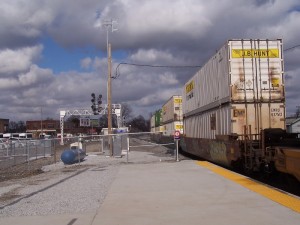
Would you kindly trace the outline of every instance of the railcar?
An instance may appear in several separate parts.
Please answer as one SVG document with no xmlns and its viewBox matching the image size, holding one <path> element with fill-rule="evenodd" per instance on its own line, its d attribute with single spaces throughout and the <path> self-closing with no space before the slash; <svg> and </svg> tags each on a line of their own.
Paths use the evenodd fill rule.
<svg viewBox="0 0 300 225">
<path fill-rule="evenodd" d="M 255 39 L 233 39 L 226 42 L 208 61 L 199 71 L 186 82 L 182 89 L 183 127 L 183 134 L 180 144 L 182 150 L 205 159 L 228 167 L 241 168 L 247 171 L 270 171 L 277 166 L 279 171 L 284 171 L 283 168 L 279 169 L 280 160 L 288 160 L 284 153 L 293 147 L 292 157 L 300 159 L 299 140 L 285 132 L 285 99 L 282 40 Z M 294 175 L 297 168 L 292 172 L 285 171 Z"/>
</svg>

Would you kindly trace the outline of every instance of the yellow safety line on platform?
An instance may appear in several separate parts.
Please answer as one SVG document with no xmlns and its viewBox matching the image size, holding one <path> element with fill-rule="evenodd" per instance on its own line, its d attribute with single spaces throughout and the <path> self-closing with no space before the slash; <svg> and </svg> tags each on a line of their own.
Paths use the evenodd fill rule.
<svg viewBox="0 0 300 225">
<path fill-rule="evenodd" d="M 242 176 L 230 171 L 210 163 L 206 161 L 197 161 L 197 164 L 201 166 L 205 167 L 214 172 L 241 185 L 268 198 L 293 210 L 299 213 L 300 213 L 300 200 L 295 197 L 289 195 L 276 190 L 254 181 L 249 179 L 249 178 Z"/>
</svg>

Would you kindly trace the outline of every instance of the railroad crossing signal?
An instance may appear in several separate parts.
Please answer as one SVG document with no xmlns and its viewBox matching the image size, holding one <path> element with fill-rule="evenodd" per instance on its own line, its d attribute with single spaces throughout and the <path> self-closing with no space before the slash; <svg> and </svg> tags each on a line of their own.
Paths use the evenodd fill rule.
<svg viewBox="0 0 300 225">
<path fill-rule="evenodd" d="M 97 99 L 97 104 L 96 101 L 96 97 L 94 93 L 91 94 L 92 99 L 91 100 L 92 104 L 91 108 L 94 114 L 95 115 L 99 115 L 99 114 L 102 110 L 103 109 L 102 106 L 102 96 L 100 93 Z"/>
</svg>

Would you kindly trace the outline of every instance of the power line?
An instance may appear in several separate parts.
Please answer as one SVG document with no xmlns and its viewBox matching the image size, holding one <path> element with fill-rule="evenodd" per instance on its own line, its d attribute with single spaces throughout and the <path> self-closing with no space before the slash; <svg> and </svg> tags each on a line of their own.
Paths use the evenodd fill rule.
<svg viewBox="0 0 300 225">
<path fill-rule="evenodd" d="M 140 67 L 144 67 L 161 68 L 199 68 L 203 66 L 197 65 L 180 65 L 182 66 L 176 65 L 158 65 L 142 64 L 130 63 L 122 62 L 121 64 L 120 62 L 116 68 L 116 73 L 114 77 L 111 78 L 115 79 L 118 78 L 120 75 L 120 68 L 118 68 L 122 65 L 135 66 Z"/>
<path fill-rule="evenodd" d="M 287 51 L 300 47 L 300 43 L 299 45 L 296 45 L 292 47 L 285 49 L 282 51 Z"/>
<path fill-rule="evenodd" d="M 116 68 L 116 72 L 115 76 L 111 77 L 114 79 L 118 78 L 120 75 L 120 68 L 118 68 L 122 65 L 135 66 L 140 67 L 144 67 L 161 68 L 200 68 L 203 66 L 199 65 L 181 65 L 183 66 L 175 65 L 158 65 L 142 64 L 130 63 L 122 62 L 121 64 L 120 62 Z M 299 44 L 283 50 L 284 51 L 289 51 L 296 48 L 300 47 L 300 44 Z"/>
</svg>

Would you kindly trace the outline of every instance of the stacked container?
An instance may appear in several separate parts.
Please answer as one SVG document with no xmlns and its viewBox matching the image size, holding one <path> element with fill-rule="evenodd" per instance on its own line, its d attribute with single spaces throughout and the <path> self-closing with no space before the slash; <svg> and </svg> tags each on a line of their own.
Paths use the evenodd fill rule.
<svg viewBox="0 0 300 225">
<path fill-rule="evenodd" d="M 183 130 L 182 115 L 182 96 L 178 95 L 173 95 L 162 107 L 162 121 L 164 128 L 164 135 L 170 136 L 174 135 L 175 130 L 179 130 L 182 134 Z"/>
<path fill-rule="evenodd" d="M 215 139 L 217 135 L 222 135 L 243 134 L 245 126 L 249 127 L 251 134 L 258 133 L 263 129 L 270 128 L 280 128 L 285 129 L 285 98 L 283 78 L 282 40 L 242 40 L 229 40 L 225 44 L 183 87 L 183 102 L 184 132 L 186 137 L 197 138 Z"/>
</svg>

